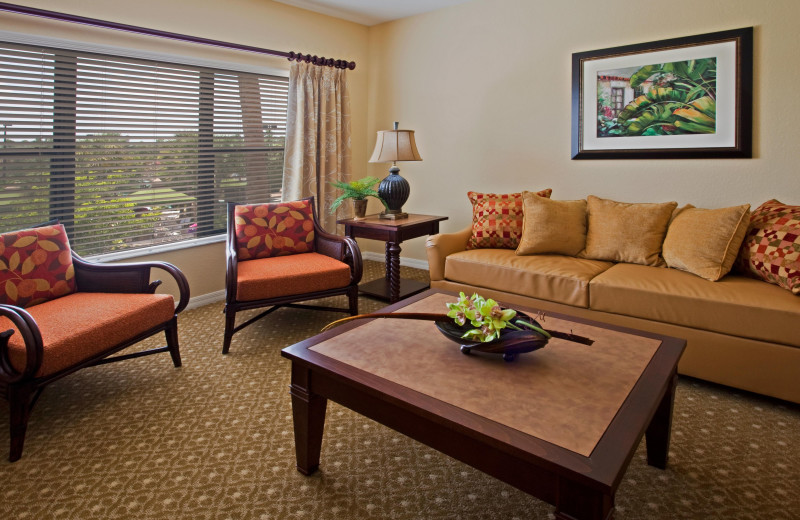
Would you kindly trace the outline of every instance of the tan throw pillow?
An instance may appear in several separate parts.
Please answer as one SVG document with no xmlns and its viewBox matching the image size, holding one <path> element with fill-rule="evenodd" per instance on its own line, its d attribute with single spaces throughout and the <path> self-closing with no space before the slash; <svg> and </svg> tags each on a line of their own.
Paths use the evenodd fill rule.
<svg viewBox="0 0 800 520">
<path fill-rule="evenodd" d="M 668 229 L 664 240 L 662 256 L 669 267 L 686 271 L 711 281 L 718 281 L 730 271 L 735 261 L 749 224 L 749 203 L 738 206 L 716 209 L 702 209 L 688 206 L 675 216 Z"/>
<path fill-rule="evenodd" d="M 522 193 L 500 194 L 488 194 L 469 191 L 468 197 L 473 207 L 472 234 L 467 244 L 467 249 L 490 248 L 500 248 L 515 249 L 518 245 L 522 230 L 523 217 L 522 202 Z M 550 188 L 535 193 L 543 197 L 549 197 L 552 191 Z"/>
<path fill-rule="evenodd" d="M 588 217 L 588 225 L 586 247 L 581 256 L 593 259 L 617 262 L 625 262 L 646 265 L 663 265 L 659 255 L 670 219 L 677 206 L 677 202 L 655 203 L 622 203 L 590 195 L 587 199 Z"/>
<path fill-rule="evenodd" d="M 586 222 L 587 204 L 585 200 L 560 201 L 538 196 L 533 193 L 525 191 L 523 195 L 523 229 L 520 243 L 516 250 L 516 255 L 543 254 L 558 254 L 574 256 L 581 252 L 585 247 L 587 223 Z"/>
</svg>

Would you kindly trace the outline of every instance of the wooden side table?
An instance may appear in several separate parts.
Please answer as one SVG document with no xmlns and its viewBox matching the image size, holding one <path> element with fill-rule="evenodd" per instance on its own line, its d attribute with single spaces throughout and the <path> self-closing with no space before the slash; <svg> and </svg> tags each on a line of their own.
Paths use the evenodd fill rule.
<svg viewBox="0 0 800 520">
<path fill-rule="evenodd" d="M 399 244 L 405 240 L 438 233 L 440 221 L 447 220 L 447 216 L 439 216 L 416 214 L 409 214 L 408 218 L 394 220 L 380 219 L 378 214 L 369 215 L 362 219 L 343 219 L 336 222 L 345 226 L 345 234 L 353 239 L 362 238 L 385 241 L 386 269 L 385 278 L 363 283 L 358 287 L 361 293 L 394 303 L 399 300 L 427 289 L 428 285 L 417 281 L 401 278 L 399 257 L 401 249 Z"/>
</svg>

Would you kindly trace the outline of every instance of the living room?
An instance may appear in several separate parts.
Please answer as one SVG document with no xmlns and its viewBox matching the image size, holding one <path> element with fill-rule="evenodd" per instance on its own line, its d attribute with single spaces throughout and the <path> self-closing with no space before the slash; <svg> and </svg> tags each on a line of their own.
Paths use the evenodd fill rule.
<svg viewBox="0 0 800 520">
<path fill-rule="evenodd" d="M 740 0 L 676 0 L 671 3 L 574 0 L 555 2 L 474 0 L 373 26 L 266 0 L 192 1 L 42 0 L 15 4 L 240 44 L 336 57 L 357 63 L 347 74 L 351 108 L 351 179 L 386 176 L 388 164 L 369 162 L 377 131 L 389 129 L 394 121 L 414 131 L 422 160 L 399 164 L 412 189 L 404 211 L 448 216 L 439 229 L 446 234 L 467 227 L 473 217 L 467 191 L 506 193 L 552 189 L 554 200 L 586 199 L 589 195 L 626 202 L 692 204 L 699 208 L 720 208 L 749 203 L 753 209 L 771 199 L 800 206 L 800 181 L 796 169 L 797 115 L 800 103 L 786 93 L 800 74 L 794 65 L 800 46 L 796 33 L 800 4 L 793 0 L 773 0 L 763 3 Z M 752 158 L 571 160 L 572 53 L 741 28 L 754 27 Z M 171 508 L 140 472 L 136 481 L 114 484 L 116 477 L 77 460 L 92 458 L 91 451 L 109 449 L 93 437 L 90 451 L 77 450 L 61 463 L 52 447 L 39 455 L 68 476 L 74 467 L 98 473 L 81 482 L 81 486 L 99 486 L 119 508 L 104 511 L 104 517 L 208 516 L 281 518 L 301 514 L 290 501 L 308 493 L 325 505 L 308 513 L 314 517 L 415 517 L 399 511 L 416 511 L 416 517 L 484 518 L 487 510 L 468 506 L 493 495 L 462 487 L 463 501 L 443 493 L 441 502 L 400 505 L 416 498 L 388 493 L 396 479 L 410 476 L 395 474 L 370 488 L 370 497 L 389 494 L 398 500 L 324 498 L 334 484 L 359 486 L 358 476 L 326 486 L 317 479 L 305 484 L 300 475 L 287 475 L 284 462 L 242 466 L 242 471 L 261 471 L 240 494 L 283 495 L 279 511 L 258 504 L 260 497 L 238 504 L 228 486 L 225 497 L 210 494 L 223 472 L 207 465 L 208 475 L 199 476 L 189 468 L 197 456 L 237 465 L 235 458 L 274 457 L 253 446 L 224 452 L 202 427 L 202 415 L 220 413 L 227 425 L 218 432 L 220 438 L 244 436 L 283 438 L 282 459 L 291 460 L 291 421 L 259 432 L 259 419 L 239 419 L 234 410 L 219 411 L 221 402 L 202 404 L 191 398 L 193 378 L 173 383 L 166 367 L 157 376 L 175 394 L 148 399 L 174 399 L 197 410 L 176 428 L 203 431 L 179 466 L 158 475 L 169 475 L 169 489 L 180 487 L 181 474 L 205 491 L 195 495 L 187 491 Z M 718 504 L 717 518 L 793 518 L 798 510 L 798 409 L 789 403 L 755 397 L 747 403 L 754 412 L 768 415 L 764 423 L 789 425 L 788 433 L 775 433 L 776 450 L 761 456 L 753 437 L 732 438 L 726 422 L 713 426 L 700 424 L 692 439 L 705 439 L 682 453 L 711 449 L 714 432 L 728 436 L 717 446 L 780 462 L 788 467 L 774 469 L 785 483 L 766 497 L 750 498 L 740 486 L 738 496 L 708 492 L 699 517 L 709 517 L 710 503 Z M 0 31 L 267 68 L 287 77 L 289 62 L 285 59 L 60 22 L 17 14 L 1 13 Z M 225 243 L 213 240 L 196 246 L 129 257 L 124 261 L 167 261 L 185 273 L 196 306 L 221 301 L 225 286 Z M 2 509 L 11 516 L 90 517 L 94 514 L 66 478 L 37 495 L 33 484 L 4 496 Z M 363 444 L 376 425 L 354 421 L 349 411 L 335 409 L 349 420 L 338 425 L 345 434 L 358 437 L 359 446 L 330 446 L 331 453 L 352 451 L 338 462 L 361 458 L 378 467 L 397 457 L 411 456 L 396 467 L 438 460 L 427 451 L 414 451 L 406 438 L 382 436 L 389 446 L 383 455 Z M 206 347 L 216 355 L 219 373 L 199 373 L 241 407 L 274 405 L 242 396 L 242 387 L 256 391 L 258 382 L 247 378 L 238 389 L 225 377 L 235 373 L 214 342 Z M 737 392 L 701 384 L 684 390 L 693 399 L 705 399 L 701 414 L 739 413 L 712 406 Z M 63 407 L 82 408 L 78 384 L 61 392 L 72 393 L 63 404 L 45 394 L 34 413 L 27 449 L 34 450 L 36 417 Z M 400 262 L 406 268 L 424 271 L 428 268 L 424 236 L 403 242 Z M 449 461 L 444 469 L 431 468 L 421 494 L 427 498 L 437 496 L 433 489 L 463 470 Z M 7 482 L 39 479 L 41 468 L 26 465 L 24 459 L 1 470 Z M 270 358 L 256 360 L 268 379 L 283 382 L 289 364 Z M 509 486 L 493 488 L 512 504 L 507 517 L 522 514 L 530 505 Z M 645 518 L 647 507 L 618 495 L 618 518 Z M 143 444 L 139 454 L 114 461 L 122 468 L 146 467 L 151 448 Z M 654 518 L 691 518 L 684 508 L 667 509 L 653 496 Z M 383 243 L 359 239 L 365 260 L 383 260 Z M 126 396 L 124 390 L 87 405 L 82 421 L 99 420 L 94 414 L 104 402 Z M 240 350 L 254 347 L 264 339 L 257 328 L 242 334 Z M 181 343 L 202 342 L 203 329 L 181 330 Z M 288 390 L 272 397 L 278 409 L 290 413 Z M 115 498 L 119 484 L 136 488 L 121 505 Z M 690 481 L 718 479 L 720 475 L 707 467 Z M 280 325 L 290 328 L 309 318 L 299 313 Z M 686 431 L 673 432 L 673 444 L 685 442 Z M 202 319 L 223 321 L 217 307 Z M 368 213 L 378 213 L 381 204 L 371 199 Z M 136 427 L 116 425 L 121 431 L 134 436 Z M 676 489 L 669 499 L 678 505 L 682 495 Z M 131 411 L 145 430 L 148 420 Z M 133 401 L 150 411 L 156 403 Z M 118 422 L 128 412 L 115 408 Z M 235 428 L 238 420 L 249 423 L 244 430 Z M 140 492 L 143 503 L 131 506 Z M 123 377 L 137 377 L 135 367 Z M 636 457 L 630 467 L 645 464 Z M 160 505 L 142 506 L 156 498 Z M 15 500 L 28 508 L 15 510 Z M 92 385 L 92 376 L 80 380 Z"/>
</svg>

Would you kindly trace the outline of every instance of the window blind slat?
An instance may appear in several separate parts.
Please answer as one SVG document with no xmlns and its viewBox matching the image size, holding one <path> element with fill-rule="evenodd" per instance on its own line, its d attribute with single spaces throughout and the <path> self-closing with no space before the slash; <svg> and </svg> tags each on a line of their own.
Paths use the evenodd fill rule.
<svg viewBox="0 0 800 520">
<path fill-rule="evenodd" d="M 90 255 L 180 241 L 225 232 L 225 201 L 262 202 L 280 199 L 288 92 L 288 78 L 92 53 L 0 42 L 0 169 L 4 181 L 0 195 L 0 232 L 23 228 L 57 217 L 67 226 L 73 248 L 82 255 Z"/>
</svg>

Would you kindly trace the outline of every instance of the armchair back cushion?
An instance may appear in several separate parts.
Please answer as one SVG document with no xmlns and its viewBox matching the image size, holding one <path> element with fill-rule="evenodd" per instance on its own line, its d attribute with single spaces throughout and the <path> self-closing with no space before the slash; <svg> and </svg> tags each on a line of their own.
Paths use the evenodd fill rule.
<svg viewBox="0 0 800 520">
<path fill-rule="evenodd" d="M 0 235 L 0 303 L 26 308 L 76 292 L 75 274 L 69 242 L 63 225 L 57 224 L 8 233 Z"/>
<path fill-rule="evenodd" d="M 309 199 L 295 201 L 275 203 L 244 205 L 237 205 L 234 211 L 237 258 L 241 261 L 254 259 L 313 252 L 315 232 L 313 217 L 313 208 Z"/>
</svg>

